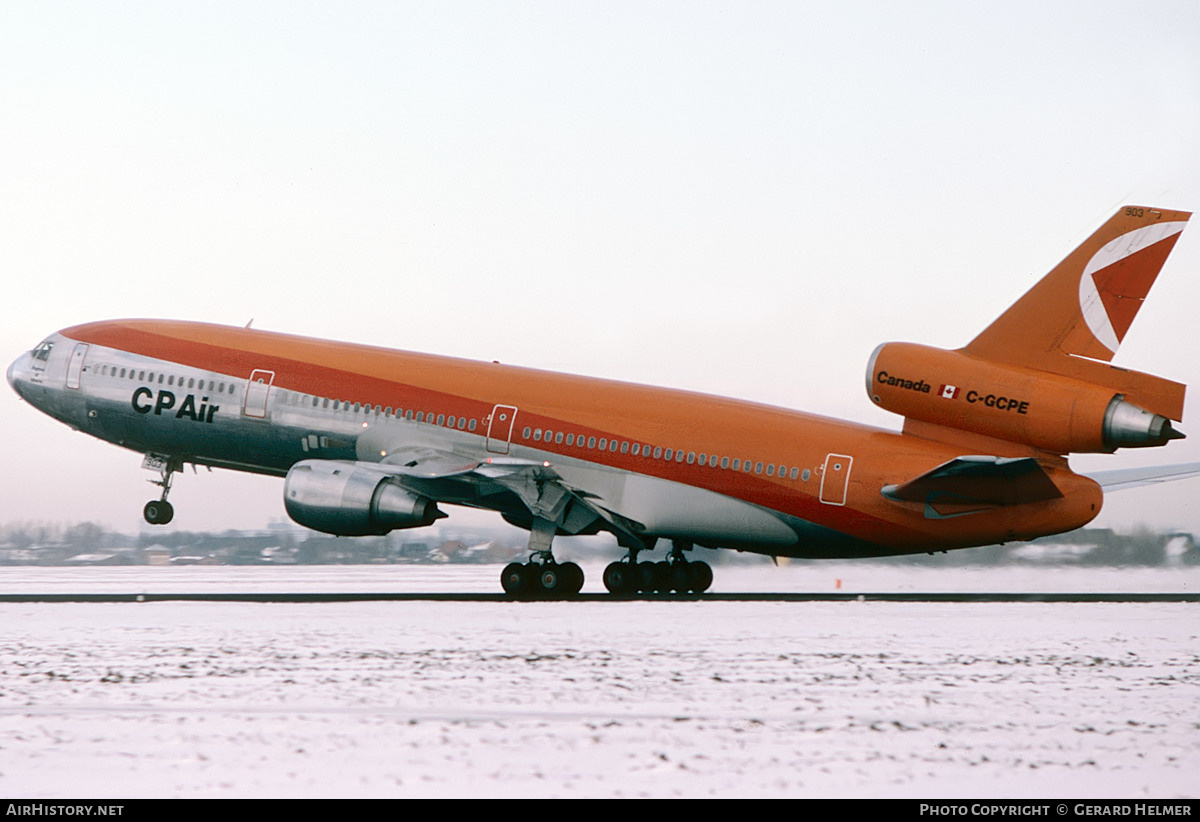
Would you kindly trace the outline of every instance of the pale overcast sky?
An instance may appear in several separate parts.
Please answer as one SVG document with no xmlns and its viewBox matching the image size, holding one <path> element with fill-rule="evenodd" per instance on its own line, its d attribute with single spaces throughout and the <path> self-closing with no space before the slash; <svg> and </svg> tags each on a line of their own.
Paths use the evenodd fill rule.
<svg viewBox="0 0 1200 822">
<path fill-rule="evenodd" d="M 0 265 L 7 287 L 0 341 L 5 365 L 51 331 L 92 319 L 138 316 L 212 321 L 469 357 L 731 395 L 896 428 L 901 420 L 871 407 L 862 384 L 867 357 L 878 342 L 896 339 L 953 347 L 964 344 L 1122 204 L 1200 209 L 1200 3 L 1180 2 L 500 2 L 7 2 L 0 16 Z M 153 491 L 137 455 L 66 430 L 3 390 L 0 416 L 6 435 L 0 520 L 91 520 L 132 531 Z M 1200 223 L 1187 229 L 1115 362 L 1193 385 L 1182 430 L 1194 436 L 1163 449 L 1077 459 L 1075 465 L 1093 469 L 1200 460 L 1200 363 L 1195 333 L 1200 302 Z M 179 529 L 251 527 L 283 515 L 281 480 L 189 471 L 172 492 Z M 1096 525 L 1200 528 L 1200 480 L 1112 496 Z"/>
</svg>

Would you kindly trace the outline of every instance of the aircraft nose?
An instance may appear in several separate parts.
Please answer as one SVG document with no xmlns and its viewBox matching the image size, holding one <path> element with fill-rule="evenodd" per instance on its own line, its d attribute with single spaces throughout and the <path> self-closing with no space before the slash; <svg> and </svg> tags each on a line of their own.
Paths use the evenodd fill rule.
<svg viewBox="0 0 1200 822">
<path fill-rule="evenodd" d="M 29 356 L 28 354 L 24 354 L 12 363 L 8 368 L 6 373 L 6 377 L 9 384 L 18 394 L 21 394 L 20 385 L 24 374 L 27 370 L 26 366 Z"/>
</svg>

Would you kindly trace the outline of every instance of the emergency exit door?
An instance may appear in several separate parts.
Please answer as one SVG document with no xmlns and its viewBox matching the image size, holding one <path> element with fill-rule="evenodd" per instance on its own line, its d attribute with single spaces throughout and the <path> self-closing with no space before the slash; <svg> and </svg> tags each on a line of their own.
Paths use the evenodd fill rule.
<svg viewBox="0 0 1200 822">
<path fill-rule="evenodd" d="M 844 505 L 846 501 L 848 485 L 853 458 L 849 456 L 831 453 L 827 455 L 823 468 L 820 489 L 820 501 L 825 504 L 836 505 Z"/>
<path fill-rule="evenodd" d="M 248 417 L 261 418 L 266 418 L 268 400 L 275 373 L 267 370 L 254 370 L 247 382 L 245 394 L 244 414 Z"/>
<path fill-rule="evenodd" d="M 498 454 L 508 454 L 517 411 L 517 407 L 502 405 L 495 405 L 489 419 L 486 442 L 487 451 Z"/>
</svg>

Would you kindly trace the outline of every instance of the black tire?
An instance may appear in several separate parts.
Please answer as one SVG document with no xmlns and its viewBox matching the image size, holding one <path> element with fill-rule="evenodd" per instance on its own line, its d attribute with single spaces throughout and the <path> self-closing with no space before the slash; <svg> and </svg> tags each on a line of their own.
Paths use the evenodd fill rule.
<svg viewBox="0 0 1200 822">
<path fill-rule="evenodd" d="M 653 592 L 655 575 L 654 570 L 656 564 L 649 562 L 643 562 L 636 565 L 636 574 L 634 578 L 636 585 L 636 590 L 641 593 L 648 593 Z"/>
<path fill-rule="evenodd" d="M 536 567 L 536 585 L 539 593 L 551 597 L 564 595 L 568 583 L 566 574 L 558 564 L 545 564 Z"/>
<path fill-rule="evenodd" d="M 502 587 L 506 594 L 513 597 L 522 596 L 527 592 L 532 575 L 530 567 L 520 563 L 510 563 L 502 570 L 501 579 Z"/>
<path fill-rule="evenodd" d="M 670 566 L 669 578 L 671 587 L 675 592 L 682 593 L 688 593 L 692 591 L 696 582 L 696 577 L 693 571 L 690 563 L 684 563 L 680 562 Z"/>
<path fill-rule="evenodd" d="M 630 594 L 637 590 L 639 573 L 637 568 L 634 564 L 618 561 L 610 564 L 604 569 L 603 581 L 606 588 L 610 593 L 618 595 Z"/>
<path fill-rule="evenodd" d="M 712 585 L 713 579 L 713 572 L 711 567 L 708 563 L 701 561 L 690 563 L 693 577 L 692 591 L 698 594 L 705 592 Z"/>
<path fill-rule="evenodd" d="M 671 591 L 671 565 L 665 560 L 653 564 L 653 591 L 660 593 L 665 593 Z"/>
<path fill-rule="evenodd" d="M 170 503 L 164 500 L 153 500 L 145 504 L 143 511 L 144 517 L 147 522 L 154 525 L 164 525 L 170 522 L 173 518 L 173 508 Z"/>
<path fill-rule="evenodd" d="M 571 596 L 577 595 L 583 587 L 585 580 L 585 576 L 581 567 L 577 564 L 573 562 L 568 562 L 560 565 L 559 567 L 566 577 L 566 583 L 564 587 L 564 592 Z"/>
</svg>

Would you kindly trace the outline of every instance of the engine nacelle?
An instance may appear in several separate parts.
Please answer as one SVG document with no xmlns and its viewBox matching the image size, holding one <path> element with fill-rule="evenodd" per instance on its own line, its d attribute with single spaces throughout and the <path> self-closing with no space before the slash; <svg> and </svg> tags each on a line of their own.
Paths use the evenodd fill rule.
<svg viewBox="0 0 1200 822">
<path fill-rule="evenodd" d="M 1059 454 L 1115 451 L 1119 447 L 1159 446 L 1184 435 L 1172 428 L 1170 420 L 1134 405 L 1109 388 L 1073 378 L 1029 368 L 991 362 L 962 353 L 906 343 L 887 343 L 876 348 L 867 367 L 867 390 L 872 401 L 881 407 L 912 419 L 1026 445 Z"/>
<path fill-rule="evenodd" d="M 396 529 L 426 526 L 447 515 L 437 509 L 434 500 L 414 495 L 392 481 L 387 475 L 352 462 L 342 461 L 307 460 L 295 464 L 287 474 L 284 487 L 285 506 L 290 518 L 303 526 L 327 533 L 342 536 L 382 535 Z"/>
</svg>

